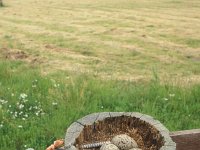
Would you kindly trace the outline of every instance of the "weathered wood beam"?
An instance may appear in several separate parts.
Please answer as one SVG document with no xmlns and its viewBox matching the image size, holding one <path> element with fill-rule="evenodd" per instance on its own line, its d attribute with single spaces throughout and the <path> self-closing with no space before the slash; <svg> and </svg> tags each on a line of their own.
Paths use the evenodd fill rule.
<svg viewBox="0 0 200 150">
<path fill-rule="evenodd" d="M 171 132 L 170 135 L 172 139 L 176 144 L 176 149 L 179 150 L 200 150 L 200 129 L 195 129 L 191 130 L 179 131 Z"/>
</svg>

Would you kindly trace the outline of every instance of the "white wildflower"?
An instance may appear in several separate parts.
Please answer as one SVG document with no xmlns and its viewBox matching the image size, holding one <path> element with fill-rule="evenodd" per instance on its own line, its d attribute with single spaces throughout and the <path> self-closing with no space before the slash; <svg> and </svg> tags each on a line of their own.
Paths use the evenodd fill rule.
<svg viewBox="0 0 200 150">
<path fill-rule="evenodd" d="M 0 124 L 0 128 L 4 127 L 3 126 L 3 124 Z"/>
<path fill-rule="evenodd" d="M 23 99 L 23 101 L 25 104 L 28 100 L 27 99 Z"/>
<path fill-rule="evenodd" d="M 0 99 L 0 103 L 2 103 L 3 105 L 4 101 L 3 99 L 2 99 Z"/>
<path fill-rule="evenodd" d="M 54 106 L 58 105 L 58 103 L 56 102 L 52 102 L 53 107 Z"/>
<path fill-rule="evenodd" d="M 39 116 L 39 112 L 34 113 L 37 115 L 35 116 Z"/>
<path fill-rule="evenodd" d="M 22 125 L 18 125 L 18 128 L 23 128 L 23 126 Z"/>
<path fill-rule="evenodd" d="M 174 97 L 176 95 L 174 94 L 169 94 L 170 97 Z"/>
<path fill-rule="evenodd" d="M 23 93 L 20 94 L 20 99 L 24 99 L 27 98 L 27 94 Z"/>
<path fill-rule="evenodd" d="M 28 118 L 28 114 L 25 114 L 24 117 Z"/>
<path fill-rule="evenodd" d="M 32 108 L 37 109 L 38 109 L 38 106 L 35 106 Z"/>
<path fill-rule="evenodd" d="M 0 102 L 2 105 L 8 103 L 8 101 L 1 99 L 0 98 Z"/>
<path fill-rule="evenodd" d="M 17 117 L 17 112 L 15 112 L 14 115 L 14 117 Z"/>
<path fill-rule="evenodd" d="M 168 98 L 162 98 L 166 101 L 168 101 Z"/>
<path fill-rule="evenodd" d="M 23 118 L 21 119 L 25 121 L 26 119 L 27 118 Z"/>
<path fill-rule="evenodd" d="M 24 114 L 23 113 L 22 110 L 19 114 L 20 115 Z"/>
<path fill-rule="evenodd" d="M 29 110 L 32 110 L 32 106 L 31 107 L 30 105 Z"/>
<path fill-rule="evenodd" d="M 28 148 L 25 150 L 35 150 L 32 148 Z"/>
<path fill-rule="evenodd" d="M 22 105 L 21 103 L 19 106 L 19 109 L 23 109 L 24 107 L 23 103 Z"/>
<path fill-rule="evenodd" d="M 32 85 L 32 88 L 36 88 L 37 86 L 36 85 Z"/>
<path fill-rule="evenodd" d="M 14 93 L 12 93 L 11 95 L 13 98 L 14 94 Z"/>
</svg>

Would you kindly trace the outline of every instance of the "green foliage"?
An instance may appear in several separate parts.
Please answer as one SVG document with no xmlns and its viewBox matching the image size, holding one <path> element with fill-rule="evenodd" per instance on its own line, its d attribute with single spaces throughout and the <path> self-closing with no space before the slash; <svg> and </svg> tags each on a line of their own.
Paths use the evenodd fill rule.
<svg viewBox="0 0 200 150">
<path fill-rule="evenodd" d="M 87 114 L 95 112 L 112 111 L 135 111 L 151 115 L 159 120 L 171 130 L 178 130 L 195 128 L 199 128 L 200 118 L 199 119 L 200 109 L 200 86 L 196 85 L 186 88 L 176 86 L 172 86 L 166 83 L 165 84 L 161 84 L 155 71 L 153 80 L 147 83 L 139 83 L 126 81 L 118 81 L 114 80 L 106 81 L 90 76 L 82 74 L 80 75 L 70 75 L 67 73 L 58 73 L 53 75 L 41 76 L 37 69 L 31 70 L 25 65 L 19 62 L 0 62 L 0 107 L 0 141 L 1 139 L 0 147 L 3 149 L 25 149 L 25 147 L 32 147 L 35 149 L 43 149 L 55 139 L 64 137 L 66 128 L 75 120 Z"/>
</svg>

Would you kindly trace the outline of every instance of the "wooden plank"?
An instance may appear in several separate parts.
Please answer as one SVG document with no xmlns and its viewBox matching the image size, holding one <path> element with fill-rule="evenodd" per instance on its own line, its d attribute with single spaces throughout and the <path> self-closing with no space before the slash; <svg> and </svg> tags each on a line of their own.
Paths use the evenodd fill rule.
<svg viewBox="0 0 200 150">
<path fill-rule="evenodd" d="M 177 144 L 176 149 L 179 150 L 200 150 L 200 129 L 192 129 L 194 130 L 189 130 L 181 131 L 171 132 L 170 135 L 173 141 Z"/>
</svg>

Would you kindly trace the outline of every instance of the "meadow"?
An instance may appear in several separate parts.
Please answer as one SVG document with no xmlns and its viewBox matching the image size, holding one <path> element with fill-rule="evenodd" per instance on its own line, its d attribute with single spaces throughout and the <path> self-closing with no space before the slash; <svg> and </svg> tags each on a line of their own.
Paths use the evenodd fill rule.
<svg viewBox="0 0 200 150">
<path fill-rule="evenodd" d="M 66 129 L 73 121 L 90 113 L 108 111 L 134 111 L 148 114 L 161 121 L 170 131 L 200 128 L 200 4 L 199 0 L 151 0 L 109 0 L 84 0 L 80 1 L 64 0 L 45 0 L 41 1 L 37 0 L 4 0 L 4 7 L 0 7 L 0 142 L 0 149 L 19 150 L 30 148 L 37 150 L 44 149 L 58 138 L 64 138 Z"/>
</svg>

